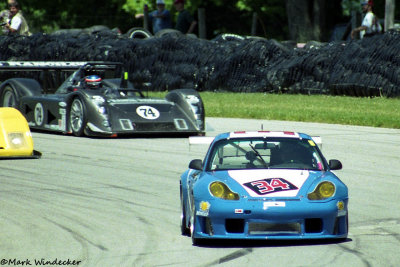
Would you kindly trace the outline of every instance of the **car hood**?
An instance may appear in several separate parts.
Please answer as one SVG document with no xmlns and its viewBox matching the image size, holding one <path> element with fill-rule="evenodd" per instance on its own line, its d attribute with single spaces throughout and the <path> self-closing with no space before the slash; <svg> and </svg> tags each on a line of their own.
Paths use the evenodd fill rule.
<svg viewBox="0 0 400 267">
<path fill-rule="evenodd" d="M 316 181 L 327 177 L 327 172 L 303 170 L 281 169 L 264 169 L 262 170 L 240 170 L 220 171 L 214 172 L 213 176 L 224 181 L 228 186 L 232 186 L 231 190 L 236 190 L 238 186 L 245 190 L 250 197 L 295 197 L 300 193 L 302 194 L 308 192 L 308 188 Z M 232 182 L 231 179 L 235 181 L 236 183 Z"/>
</svg>

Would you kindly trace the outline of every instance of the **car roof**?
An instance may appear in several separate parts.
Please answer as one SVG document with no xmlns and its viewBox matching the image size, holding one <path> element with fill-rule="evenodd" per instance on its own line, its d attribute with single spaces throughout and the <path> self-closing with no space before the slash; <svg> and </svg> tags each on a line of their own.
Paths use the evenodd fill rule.
<svg viewBox="0 0 400 267">
<path fill-rule="evenodd" d="M 322 146 L 322 140 L 320 136 L 311 136 L 307 134 L 297 132 L 289 131 L 267 131 L 261 130 L 263 131 L 238 131 L 222 133 L 214 137 L 210 136 L 189 136 L 189 145 L 200 145 L 198 144 L 209 145 L 216 142 L 221 140 L 238 139 L 250 139 L 254 138 L 255 139 L 277 137 L 283 138 L 304 139 L 313 140 L 319 147 L 321 150 Z"/>
<path fill-rule="evenodd" d="M 261 130 L 263 131 L 237 131 L 219 134 L 214 139 L 214 141 L 225 139 L 247 138 L 261 138 L 274 137 L 295 138 L 299 138 L 312 139 L 309 135 L 301 133 L 290 131 L 267 131 Z"/>
</svg>

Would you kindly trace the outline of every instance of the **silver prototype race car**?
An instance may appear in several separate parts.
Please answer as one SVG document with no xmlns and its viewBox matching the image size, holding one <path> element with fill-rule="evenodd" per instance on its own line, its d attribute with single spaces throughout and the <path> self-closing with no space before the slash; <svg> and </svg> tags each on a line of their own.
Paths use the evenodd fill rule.
<svg viewBox="0 0 400 267">
<path fill-rule="evenodd" d="M 40 71 L 45 75 L 55 71 L 71 73 L 61 85 L 53 90 L 49 90 L 47 85 L 41 85 L 37 80 L 30 78 L 13 78 L 5 80 L 0 86 L 0 106 L 17 108 L 26 118 L 31 129 L 45 130 L 66 133 L 71 133 L 77 136 L 113 136 L 129 134 L 169 133 L 191 135 L 204 135 L 205 129 L 205 116 L 203 102 L 198 92 L 192 89 L 177 89 L 169 92 L 164 99 L 146 97 L 140 89 L 134 87 L 128 79 L 128 73 L 123 71 L 122 63 L 100 62 L 0 62 L 0 70 L 15 71 Z"/>
</svg>

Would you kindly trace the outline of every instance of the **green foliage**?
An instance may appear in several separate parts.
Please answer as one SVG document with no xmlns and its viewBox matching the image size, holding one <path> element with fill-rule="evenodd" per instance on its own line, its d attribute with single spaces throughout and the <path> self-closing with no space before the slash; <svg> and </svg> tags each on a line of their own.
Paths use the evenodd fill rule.
<svg viewBox="0 0 400 267">
<path fill-rule="evenodd" d="M 135 14 L 143 12 L 143 8 L 146 3 L 150 11 L 156 9 L 156 0 L 69 0 L 68 2 L 60 0 L 20 0 L 21 6 L 32 32 L 51 32 L 58 29 L 84 28 L 96 25 L 104 25 L 110 28 L 118 27 L 123 33 L 134 27 L 140 27 L 144 24 L 142 19 L 135 19 Z M 285 1 L 281 0 L 186 0 L 185 8 L 197 18 L 197 8 L 204 8 L 206 13 L 206 20 L 207 38 L 211 39 L 222 33 L 231 33 L 243 35 L 249 35 L 251 31 L 253 13 L 257 13 L 257 35 L 270 39 L 289 40 L 288 22 Z M 332 29 L 334 24 L 348 22 L 351 10 L 361 11 L 359 0 L 337 0 L 330 2 L 326 18 L 328 26 L 327 30 Z M 384 17 L 385 0 L 375 0 L 375 12 L 380 19 Z M 173 18 L 176 19 L 177 13 L 173 5 L 173 0 L 166 0 L 166 8 L 171 11 Z M 400 8 L 396 7 L 395 19 L 399 19 Z M 0 9 L 6 8 L 6 1 L 0 1 Z M 341 16 L 342 12 L 346 17 Z"/>
<path fill-rule="evenodd" d="M 362 12 L 360 11 L 362 10 L 361 8 L 360 1 L 358 0 L 342 0 L 341 4 L 343 12 L 343 15 L 348 16 L 350 16 L 352 11 Z"/>
<path fill-rule="evenodd" d="M 30 0 L 23 3 L 22 9 L 29 24 L 32 32 L 51 32 L 58 29 L 83 28 L 89 27 L 95 25 L 105 25 L 110 28 L 119 27 L 123 33 L 134 27 L 140 27 L 144 24 L 142 19 L 135 19 L 134 15 L 138 13 L 143 13 L 144 4 L 148 4 L 149 11 L 156 10 L 156 0 L 87 0 L 83 2 L 79 0 L 69 0 L 67 5 L 66 1 L 59 0 Z M 287 19 L 285 9 L 284 1 L 277 0 L 193 0 L 191 1 L 186 1 L 185 8 L 197 18 L 197 12 L 198 8 L 205 8 L 206 12 L 206 18 L 207 38 L 210 39 L 221 33 L 233 33 L 245 35 L 250 35 L 253 11 L 258 14 L 258 30 L 257 35 L 263 36 L 268 38 L 285 39 L 287 35 Z M 166 1 L 166 8 L 171 11 L 173 18 L 176 18 L 177 14 L 172 1 Z M 6 3 L 1 1 L 0 6 L 6 8 Z"/>
<path fill-rule="evenodd" d="M 60 0 L 30 0 L 23 3 L 21 6 L 32 32 L 50 32 L 57 29 L 84 28 L 96 25 L 105 25 L 111 28 L 120 27 L 127 30 L 132 22 L 133 18 L 121 7 L 125 4 L 126 0 L 87 0 L 83 1 L 77 0 L 70 0 L 67 2 Z"/>
<path fill-rule="evenodd" d="M 343 15 L 347 16 L 351 16 L 351 11 L 355 11 L 360 13 L 362 12 L 362 8 L 360 2 L 362 1 L 358 0 L 342 0 L 341 3 L 343 14 Z M 374 0 L 374 5 L 373 10 L 376 15 L 380 18 L 384 18 L 385 14 L 385 0 Z M 395 17 L 395 18 L 399 19 L 400 15 L 400 9 L 397 3 L 396 2 Z"/>
<path fill-rule="evenodd" d="M 143 13 L 144 7 L 146 4 L 148 7 L 150 12 L 151 11 L 156 9 L 156 0 L 150 0 L 152 1 L 146 0 L 126 0 L 126 2 L 122 5 L 123 11 L 124 9 L 127 13 L 132 14 Z M 170 10 L 173 6 L 173 1 L 171 0 L 172 1 L 165 0 L 166 5 L 165 6 L 166 9 Z"/>
</svg>

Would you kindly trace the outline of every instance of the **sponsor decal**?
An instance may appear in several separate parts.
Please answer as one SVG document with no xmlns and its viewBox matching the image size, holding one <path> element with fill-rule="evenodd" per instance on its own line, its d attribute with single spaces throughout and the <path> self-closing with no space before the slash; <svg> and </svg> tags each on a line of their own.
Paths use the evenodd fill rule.
<svg viewBox="0 0 400 267">
<path fill-rule="evenodd" d="M 244 212 L 243 209 L 235 209 L 235 213 L 238 214 L 242 214 Z"/>
<path fill-rule="evenodd" d="M 149 106 L 140 106 L 136 109 L 136 113 L 141 117 L 145 119 L 151 120 L 155 120 L 155 119 L 159 118 L 160 114 L 158 110 L 156 108 Z"/>
<path fill-rule="evenodd" d="M 208 216 L 209 214 L 210 203 L 206 201 L 201 201 L 199 205 L 199 209 L 200 208 L 196 213 L 196 215 L 201 216 Z"/>
<path fill-rule="evenodd" d="M 283 191 L 299 189 L 297 187 L 286 180 L 282 178 L 267 178 L 269 179 L 264 179 L 250 182 L 242 184 L 252 190 L 259 195 L 264 195 L 276 192 Z"/>
</svg>

